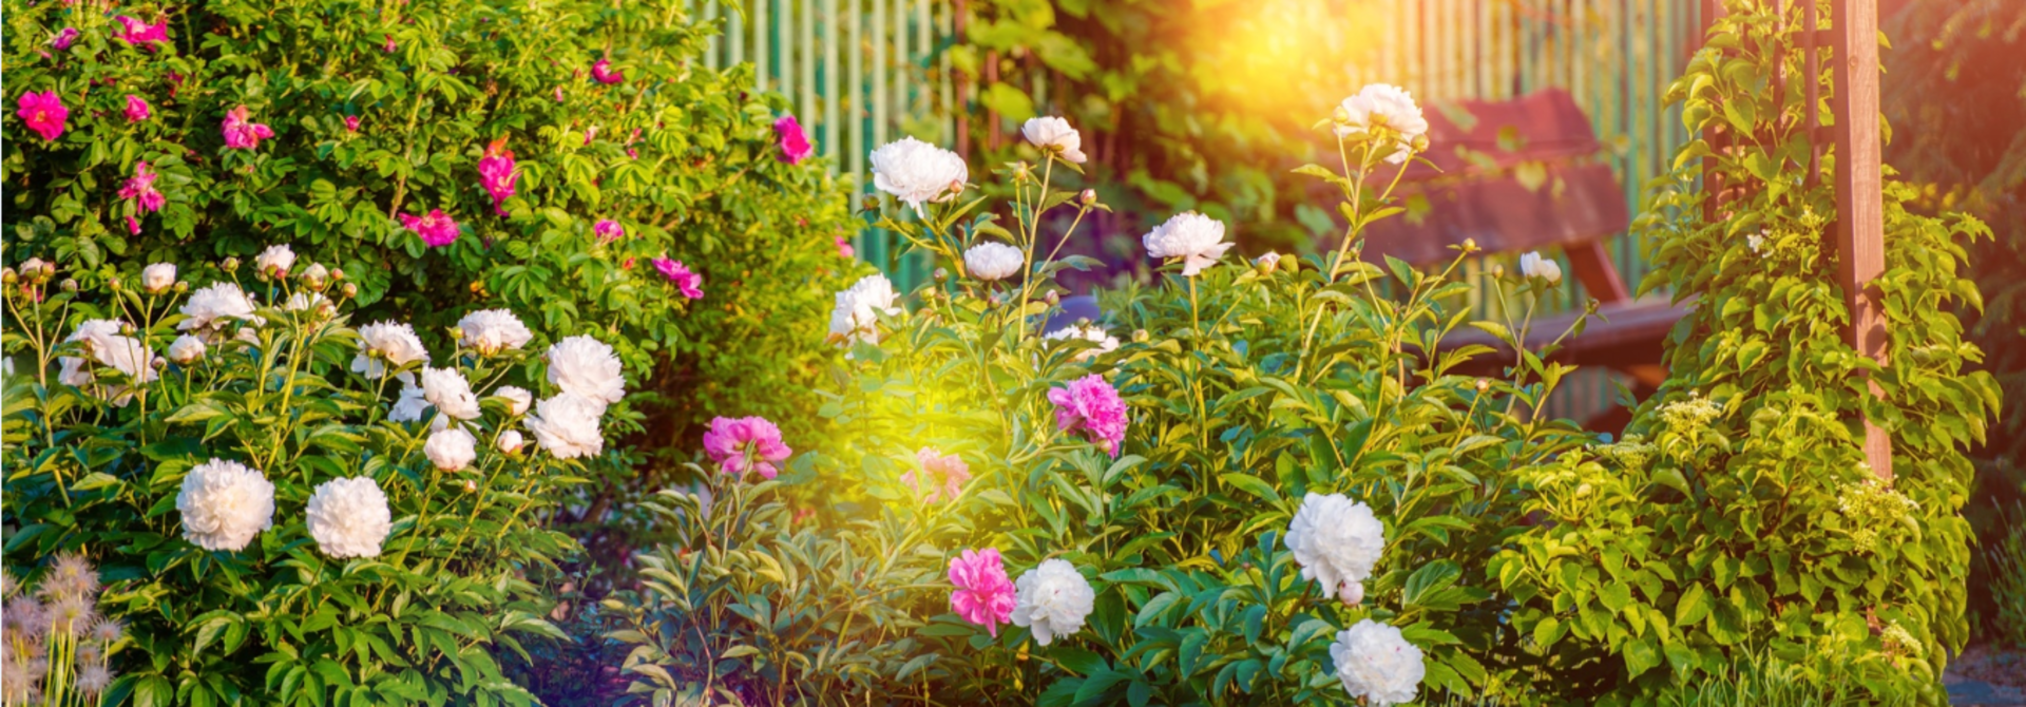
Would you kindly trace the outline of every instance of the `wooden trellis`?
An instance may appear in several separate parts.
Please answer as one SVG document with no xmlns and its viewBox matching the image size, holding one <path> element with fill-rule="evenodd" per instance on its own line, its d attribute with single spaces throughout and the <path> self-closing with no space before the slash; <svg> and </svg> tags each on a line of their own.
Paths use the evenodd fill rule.
<svg viewBox="0 0 2026 707">
<path fill-rule="evenodd" d="M 1884 271 L 1882 148 L 1877 0 L 1832 0 L 1831 27 L 1821 29 L 1815 0 L 1802 0 L 1805 29 L 1799 33 L 1807 75 L 1819 76 L 1820 47 L 1826 38 L 1831 56 L 1832 93 L 1830 102 L 1833 124 L 1827 127 L 1837 154 L 1833 179 L 1837 205 L 1832 246 L 1838 255 L 1838 278 L 1851 319 L 1844 331 L 1845 340 L 1858 352 L 1882 366 L 1888 364 L 1888 340 L 1879 293 L 1873 283 Z M 1884 482 L 1893 479 L 1891 444 L 1888 432 L 1867 418 L 1864 422 L 1864 452 L 1871 469 Z M 1817 146 L 1810 159 L 1809 180 L 1816 178 L 1822 132 L 1817 111 L 1816 81 L 1807 81 L 1808 126 Z M 1724 12 L 1721 0 L 1704 0 L 1704 18 L 1719 18 Z M 1719 196 L 1725 187 L 1719 182 L 1707 181 L 1704 189 Z M 1715 131 L 1708 136 L 1713 146 L 1721 144 L 1725 136 Z M 1866 378 L 1873 395 L 1882 396 L 1880 386 Z M 1773 0 L 1775 12 L 1784 17 L 1782 0 Z"/>
</svg>

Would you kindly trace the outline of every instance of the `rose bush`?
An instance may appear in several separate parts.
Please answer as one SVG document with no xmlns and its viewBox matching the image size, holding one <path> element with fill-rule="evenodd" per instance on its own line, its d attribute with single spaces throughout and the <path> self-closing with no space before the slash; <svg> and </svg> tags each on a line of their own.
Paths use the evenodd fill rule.
<svg viewBox="0 0 2026 707">
<path fill-rule="evenodd" d="M 82 287 L 65 269 L 36 259 L 6 272 L 5 393 L 6 565 L 19 576 L 63 570 L 65 553 L 84 553 L 98 562 L 99 610 L 126 623 L 128 649 L 116 654 L 106 700 L 141 705 L 323 702 L 331 697 L 376 702 L 533 704 L 533 695 L 506 679 L 500 656 L 525 657 L 524 640 L 564 636 L 545 616 L 561 562 L 581 552 L 573 538 L 549 528 L 564 500 L 586 483 L 583 453 L 603 445 L 602 425 L 629 417 L 607 404 L 623 394 L 620 364 L 610 347 L 588 336 L 570 337 L 542 351 L 520 335 L 521 322 L 504 310 L 469 319 L 459 345 L 427 348 L 405 322 L 354 326 L 352 280 L 283 246 L 262 255 L 265 270 L 191 289 L 170 264 L 149 265 L 141 284 L 108 273 L 101 288 Z"/>
</svg>

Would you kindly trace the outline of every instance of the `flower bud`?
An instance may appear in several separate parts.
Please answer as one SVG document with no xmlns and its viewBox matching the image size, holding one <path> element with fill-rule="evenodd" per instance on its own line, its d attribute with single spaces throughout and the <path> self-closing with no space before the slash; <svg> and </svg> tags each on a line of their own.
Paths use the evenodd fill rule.
<svg viewBox="0 0 2026 707">
<path fill-rule="evenodd" d="M 939 283 L 945 282 L 949 279 L 949 274 L 946 268 L 939 267 L 933 272 L 932 276 L 935 281 Z"/>
<path fill-rule="evenodd" d="M 1489 271 L 1490 275 L 1495 278 L 1502 278 L 1505 274 L 1505 269 L 1501 263 L 1494 263 L 1490 266 Z"/>
<path fill-rule="evenodd" d="M 221 269 L 228 273 L 235 272 L 241 264 L 237 257 L 227 257 L 220 265 Z"/>
<path fill-rule="evenodd" d="M 310 289 L 320 292 L 326 288 L 329 271 L 321 263 L 312 263 L 300 276 L 302 280 Z"/>
<path fill-rule="evenodd" d="M 1255 259 L 1254 264 L 1260 275 L 1270 275 L 1274 273 L 1282 256 L 1276 252 L 1270 251 Z"/>
<path fill-rule="evenodd" d="M 1334 111 L 1332 117 L 1332 121 L 1339 125 L 1348 125 L 1351 121 L 1351 117 L 1347 110 L 1340 105 Z"/>
<path fill-rule="evenodd" d="M 1430 146 L 1430 141 L 1426 135 L 1422 134 L 1415 137 L 1410 144 L 1413 151 L 1417 153 L 1426 152 Z"/>
<path fill-rule="evenodd" d="M 1489 380 L 1484 378 L 1478 378 L 1475 382 L 1475 387 L 1478 392 L 1482 393 L 1488 391 L 1490 384 Z"/>
<path fill-rule="evenodd" d="M 464 490 L 468 493 L 476 492 L 477 488 L 474 480 L 466 479 L 463 483 Z"/>
<path fill-rule="evenodd" d="M 1079 193 L 1079 203 L 1084 206 L 1091 206 L 1097 203 L 1097 195 L 1094 189 L 1086 188 Z"/>
<path fill-rule="evenodd" d="M 1150 337 L 1150 335 L 1148 331 L 1144 329 L 1137 329 L 1133 335 L 1133 341 L 1137 343 L 1144 343 L 1148 341 Z"/>
<path fill-rule="evenodd" d="M 124 322 L 121 322 L 119 328 L 121 335 L 128 336 L 132 336 L 135 330 L 132 324 Z"/>
<path fill-rule="evenodd" d="M 9 284 L 15 284 L 18 279 L 17 272 L 11 267 L 0 268 L 0 283 Z"/>
<path fill-rule="evenodd" d="M 342 295 L 347 298 L 354 298 L 357 294 L 357 286 L 353 283 L 347 282 L 342 286 L 341 291 Z"/>
<path fill-rule="evenodd" d="M 345 272 L 340 268 L 332 268 L 330 272 L 330 277 L 333 282 L 341 282 L 346 279 Z"/>
<path fill-rule="evenodd" d="M 878 195 L 868 195 L 862 199 L 861 204 L 862 210 L 869 211 L 875 211 L 879 209 L 880 205 L 880 201 Z"/>
<path fill-rule="evenodd" d="M 520 432 L 513 430 L 508 430 L 501 433 L 497 440 L 497 448 L 501 451 L 508 454 L 518 454 L 523 447 L 524 439 Z"/>
<path fill-rule="evenodd" d="M 67 278 L 60 283 L 61 288 L 64 292 L 75 293 L 78 289 L 78 284 L 75 279 Z"/>
<path fill-rule="evenodd" d="M 1474 239 L 1475 238 L 1466 238 L 1466 240 L 1463 244 L 1463 251 L 1467 254 L 1476 253 L 1480 250 Z"/>
<path fill-rule="evenodd" d="M 150 363 L 151 367 L 158 372 L 166 369 L 168 362 L 166 359 L 160 356 L 155 356 Z"/>
<path fill-rule="evenodd" d="M 121 291 L 123 287 L 120 280 L 117 277 L 108 279 L 107 284 L 108 287 L 111 291 L 116 293 Z"/>
<path fill-rule="evenodd" d="M 1014 169 L 1013 178 L 1016 183 L 1024 183 L 1032 179 L 1031 168 L 1029 164 L 1023 160 L 1015 164 Z"/>
<path fill-rule="evenodd" d="M 1058 306 L 1060 302 L 1060 296 L 1057 291 L 1050 289 L 1045 293 L 1043 298 L 1046 304 L 1051 307 Z"/>
</svg>

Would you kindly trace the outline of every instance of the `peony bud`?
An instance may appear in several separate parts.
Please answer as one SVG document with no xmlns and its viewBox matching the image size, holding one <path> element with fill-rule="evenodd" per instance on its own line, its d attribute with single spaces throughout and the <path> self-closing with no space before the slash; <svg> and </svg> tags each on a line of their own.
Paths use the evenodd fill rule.
<svg viewBox="0 0 2026 707">
<path fill-rule="evenodd" d="M 1410 143 L 1413 151 L 1417 153 L 1426 152 L 1430 146 L 1430 142 L 1426 134 L 1417 135 Z"/>
<path fill-rule="evenodd" d="M 17 272 L 11 267 L 0 268 L 0 283 L 9 284 L 15 284 L 18 279 Z"/>
<path fill-rule="evenodd" d="M 75 293 L 78 289 L 78 284 L 75 279 L 67 278 L 60 283 L 61 288 L 64 292 Z"/>
<path fill-rule="evenodd" d="M 880 201 L 878 195 L 867 195 L 861 202 L 862 210 L 869 211 L 875 211 L 879 209 Z"/>
<path fill-rule="evenodd" d="M 342 287 L 340 291 L 343 297 L 350 298 L 354 298 L 357 294 L 357 286 L 353 283 L 347 282 Z"/>
<path fill-rule="evenodd" d="M 1467 238 L 1463 245 L 1463 251 L 1467 254 L 1476 253 L 1480 250 L 1478 246 L 1475 242 L 1474 238 Z"/>
<path fill-rule="evenodd" d="M 517 430 L 508 430 L 501 433 L 497 440 L 498 450 L 508 454 L 519 454 L 524 444 L 523 436 Z"/>
<path fill-rule="evenodd" d="M 175 265 L 168 263 L 155 263 L 144 268 L 141 277 L 141 285 L 149 294 L 159 294 L 176 284 L 177 269 Z"/>
<path fill-rule="evenodd" d="M 1271 275 L 1276 269 L 1281 257 L 1277 252 L 1270 251 L 1254 259 L 1254 265 L 1260 275 Z"/>
<path fill-rule="evenodd" d="M 1144 343 L 1148 341 L 1150 337 L 1150 335 L 1148 331 L 1144 329 L 1136 329 L 1133 335 L 1133 341 L 1137 343 Z"/>
<path fill-rule="evenodd" d="M 120 333 L 125 336 L 133 336 L 135 329 L 131 323 L 121 322 L 119 328 Z"/>
<path fill-rule="evenodd" d="M 312 263 L 301 275 L 302 281 L 311 289 L 321 293 L 326 287 L 329 272 L 321 263 Z"/>
<path fill-rule="evenodd" d="M 463 488 L 467 493 L 476 492 L 477 488 L 474 480 L 466 479 L 463 483 Z"/>
<path fill-rule="evenodd" d="M 1044 294 L 1044 300 L 1047 305 L 1051 307 L 1059 305 L 1060 301 L 1060 296 L 1055 290 L 1051 289 Z"/>
<path fill-rule="evenodd" d="M 945 282 L 948 280 L 949 274 L 946 268 L 938 267 L 933 273 L 933 279 L 939 283 Z"/>
<path fill-rule="evenodd" d="M 1479 393 L 1487 392 L 1490 386 L 1489 380 L 1482 378 L 1478 378 L 1475 382 L 1475 388 Z"/>
<path fill-rule="evenodd" d="M 111 291 L 116 293 L 121 291 L 123 287 L 120 280 L 116 277 L 108 280 L 107 283 L 108 287 Z"/>
<path fill-rule="evenodd" d="M 221 264 L 221 269 L 228 273 L 235 272 L 241 264 L 237 257 L 227 257 Z"/>
<path fill-rule="evenodd" d="M 155 356 L 150 363 L 151 367 L 158 372 L 166 369 L 168 362 L 166 359 L 160 356 Z"/>
<path fill-rule="evenodd" d="M 1097 195 L 1094 189 L 1086 188 L 1079 193 L 1079 201 L 1081 205 L 1088 207 L 1097 204 Z"/>
<path fill-rule="evenodd" d="M 332 281 L 337 282 L 344 281 L 346 277 L 344 271 L 340 268 L 332 268 L 330 275 Z"/>
<path fill-rule="evenodd" d="M 1355 606 L 1361 603 L 1365 592 L 1361 582 L 1344 582 L 1339 589 L 1339 599 L 1347 605 Z"/>
</svg>

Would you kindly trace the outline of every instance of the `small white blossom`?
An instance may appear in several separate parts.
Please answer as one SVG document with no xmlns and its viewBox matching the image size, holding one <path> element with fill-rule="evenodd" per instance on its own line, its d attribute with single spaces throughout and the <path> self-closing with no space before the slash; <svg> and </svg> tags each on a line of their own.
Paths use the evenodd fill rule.
<svg viewBox="0 0 2026 707">
<path fill-rule="evenodd" d="M 526 425 L 535 436 L 538 445 L 560 459 L 569 459 L 602 453 L 603 441 L 598 424 L 605 407 L 603 403 L 567 391 L 537 403 L 535 414 L 527 419 Z"/>
<path fill-rule="evenodd" d="M 299 292 L 291 294 L 284 306 L 285 311 L 312 311 L 320 315 L 325 308 L 333 308 L 329 300 L 320 293 L 314 292 Z"/>
<path fill-rule="evenodd" d="M 157 379 L 158 375 L 151 365 L 153 353 L 141 340 L 120 334 L 123 324 L 116 320 L 90 320 L 83 322 L 65 343 L 80 343 L 90 358 L 60 357 L 61 368 L 58 379 L 60 383 L 80 387 L 92 386 L 97 380 L 91 369 L 92 361 L 125 375 L 127 380 L 92 392 L 102 393 L 116 405 L 123 407 L 133 396 L 126 383 L 147 383 Z"/>
<path fill-rule="evenodd" d="M 1194 212 L 1184 212 L 1173 217 L 1143 236 L 1143 243 L 1152 258 L 1184 258 L 1184 276 L 1194 276 L 1217 261 L 1234 243 L 1224 242 L 1226 227 L 1222 222 Z"/>
<path fill-rule="evenodd" d="M 875 185 L 878 189 L 893 195 L 916 210 L 918 214 L 923 213 L 922 203 L 940 201 L 964 189 L 968 181 L 968 167 L 961 156 L 911 137 L 905 137 L 875 149 L 870 156 Z"/>
<path fill-rule="evenodd" d="M 499 435 L 496 441 L 497 448 L 504 453 L 511 454 L 518 453 L 524 444 L 523 434 L 515 430 L 506 430 Z"/>
<path fill-rule="evenodd" d="M 389 411 L 388 421 L 403 423 L 420 421 L 430 406 L 426 399 L 424 389 L 414 385 L 412 373 L 402 372 L 395 377 L 403 384 L 397 400 Z"/>
<path fill-rule="evenodd" d="M 152 294 L 160 293 L 173 286 L 176 282 L 177 268 L 173 263 L 155 263 L 144 268 L 141 275 L 141 283 L 144 290 Z"/>
<path fill-rule="evenodd" d="M 262 319 L 253 315 L 257 305 L 235 284 L 227 282 L 213 284 L 195 291 L 179 310 L 187 317 L 176 326 L 179 331 L 200 330 L 206 332 L 215 332 L 223 329 L 230 319 L 249 322 L 257 326 L 264 323 Z"/>
<path fill-rule="evenodd" d="M 214 459 L 192 468 L 183 479 L 176 501 L 177 508 L 182 517 L 184 536 L 192 543 L 211 551 L 237 551 L 243 549 L 260 532 L 271 528 L 274 509 L 274 485 L 259 472 L 237 462 Z"/>
<path fill-rule="evenodd" d="M 271 245 L 255 257 L 256 272 L 271 275 L 277 273 L 286 274 L 292 269 L 296 256 L 287 244 Z"/>
<path fill-rule="evenodd" d="M 1398 628 L 1366 619 L 1339 633 L 1330 650 L 1336 674 L 1347 693 L 1354 699 L 1363 697 L 1369 707 L 1384 707 L 1413 701 L 1419 685 L 1425 676 L 1423 653 L 1419 648 L 1406 641 Z"/>
<path fill-rule="evenodd" d="M 467 380 L 460 371 L 450 368 L 432 368 L 424 366 L 421 377 L 425 399 L 440 412 L 458 420 L 470 420 L 478 418 L 481 414 L 480 405 Z"/>
<path fill-rule="evenodd" d="M 829 329 L 830 338 L 843 342 L 860 341 L 876 345 L 880 338 L 877 326 L 879 315 L 884 314 L 890 316 L 898 315 L 901 311 L 894 303 L 897 297 L 890 282 L 882 275 L 876 273 L 862 278 L 846 290 L 836 293 Z"/>
<path fill-rule="evenodd" d="M 373 557 L 380 555 L 382 544 L 391 530 L 391 514 L 385 494 L 370 477 L 351 477 L 331 480 L 317 486 L 307 503 L 306 512 L 308 530 L 324 554 L 334 558 Z"/>
<path fill-rule="evenodd" d="M 510 416 L 519 416 L 525 414 L 534 401 L 531 391 L 515 386 L 503 386 L 495 390 L 494 395 L 508 400 L 508 411 Z"/>
<path fill-rule="evenodd" d="M 1338 594 L 1345 583 L 1358 583 L 1368 578 L 1384 550 L 1384 527 L 1366 504 L 1350 500 L 1342 494 L 1321 495 L 1309 492 L 1293 519 L 1283 540 L 1301 567 L 1302 578 L 1319 580 L 1328 594 Z"/>
<path fill-rule="evenodd" d="M 491 355 L 503 350 L 518 350 L 532 339 L 532 333 L 514 314 L 504 309 L 489 309 L 472 312 L 461 319 L 457 326 L 462 333 L 464 344 L 485 355 Z"/>
<path fill-rule="evenodd" d="M 440 470 L 450 472 L 460 471 L 468 467 L 476 458 L 476 440 L 472 434 L 461 427 L 449 427 L 432 433 L 424 445 L 425 456 Z"/>
<path fill-rule="evenodd" d="M 1753 253 L 1760 253 L 1763 245 L 1770 235 L 1767 230 L 1763 229 L 1759 234 L 1751 234 L 1747 236 L 1747 242 L 1748 246 Z"/>
<path fill-rule="evenodd" d="M 965 268 L 971 276 L 984 281 L 994 281 L 1004 279 L 1019 273 L 1025 262 L 1025 258 L 1021 250 L 1013 246 L 987 240 L 965 251 L 964 260 Z"/>
<path fill-rule="evenodd" d="M 618 403 L 624 396 L 623 366 L 610 346 L 589 336 L 580 335 L 567 338 L 551 346 L 548 351 L 548 380 L 564 391 L 604 404 Z"/>
<path fill-rule="evenodd" d="M 1068 561 L 1051 559 L 1042 562 L 1035 569 L 1022 574 L 1016 582 L 1016 602 L 1012 617 L 1012 624 L 1029 628 L 1040 646 L 1048 646 L 1055 638 L 1064 637 L 1081 629 L 1094 606 L 1094 590 L 1085 578 Z"/>
<path fill-rule="evenodd" d="M 1086 349 L 1076 354 L 1074 360 L 1081 361 L 1116 350 L 1120 343 L 1117 338 L 1109 335 L 1104 328 L 1096 325 L 1070 325 L 1048 333 L 1043 338 L 1048 341 L 1055 342 L 1074 340 L 1083 340 L 1097 344 L 1096 348 Z"/>
<path fill-rule="evenodd" d="M 202 359 L 206 355 L 207 347 L 201 339 L 187 334 L 178 336 L 167 349 L 168 358 L 180 365 L 190 365 Z"/>
<path fill-rule="evenodd" d="M 1562 272 L 1558 263 L 1554 260 L 1545 258 L 1536 251 L 1523 254 L 1520 260 L 1520 268 L 1523 275 L 1530 278 L 1537 277 L 1544 279 L 1548 284 L 1556 284 L 1562 279 Z"/>
<path fill-rule="evenodd" d="M 1066 161 L 1082 165 L 1087 159 L 1080 149 L 1080 134 L 1063 118 L 1051 116 L 1031 118 L 1022 125 L 1023 136 L 1032 144 L 1044 151 L 1056 154 Z"/>
<path fill-rule="evenodd" d="M 360 339 L 360 351 L 351 362 L 350 370 L 371 378 L 382 378 L 390 368 L 399 368 L 415 362 L 427 363 L 431 358 L 409 324 L 383 321 L 360 327 L 357 332 Z"/>
<path fill-rule="evenodd" d="M 1404 162 L 1412 154 L 1414 141 L 1427 133 L 1429 124 L 1421 110 L 1408 91 L 1388 84 L 1370 84 L 1342 102 L 1336 132 L 1339 137 L 1371 133 L 1373 129 L 1383 126 L 1395 132 L 1401 140 L 1398 148 L 1385 159 L 1390 163 L 1397 164 Z"/>
</svg>

